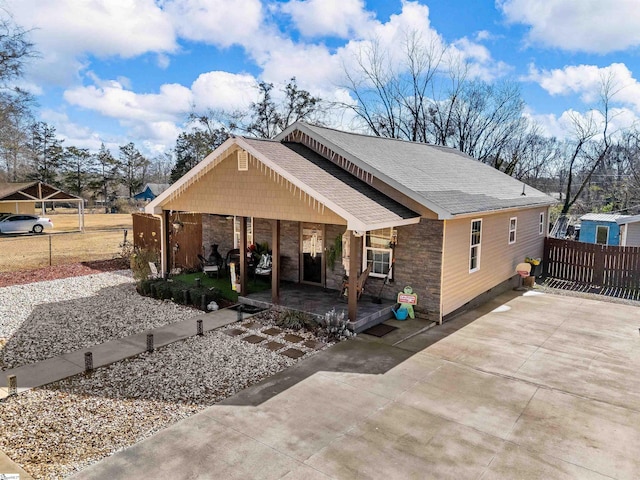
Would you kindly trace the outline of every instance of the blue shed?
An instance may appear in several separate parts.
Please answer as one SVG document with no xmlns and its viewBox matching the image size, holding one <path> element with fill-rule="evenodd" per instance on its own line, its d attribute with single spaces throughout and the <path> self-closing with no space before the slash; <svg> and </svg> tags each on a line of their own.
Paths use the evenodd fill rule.
<svg viewBox="0 0 640 480">
<path fill-rule="evenodd" d="M 620 227 L 616 221 L 627 217 L 626 215 L 616 214 L 592 213 L 584 215 L 580 219 L 581 223 L 579 241 L 589 243 L 608 245 L 614 245 L 616 246 L 620 244 Z"/>
</svg>

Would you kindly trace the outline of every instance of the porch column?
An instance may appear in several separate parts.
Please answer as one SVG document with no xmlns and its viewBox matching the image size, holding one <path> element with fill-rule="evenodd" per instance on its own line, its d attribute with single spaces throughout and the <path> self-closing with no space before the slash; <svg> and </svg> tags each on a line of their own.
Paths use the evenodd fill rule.
<svg viewBox="0 0 640 480">
<path fill-rule="evenodd" d="M 279 245 L 280 237 L 280 221 L 275 219 L 272 223 L 272 286 L 271 284 L 272 300 L 272 304 L 279 304 L 280 294 L 280 243 Z"/>
<path fill-rule="evenodd" d="M 240 240 L 239 244 L 240 256 L 240 293 L 243 295 L 247 295 L 247 230 L 246 217 L 238 217 L 240 224 Z"/>
<path fill-rule="evenodd" d="M 355 236 L 353 231 L 349 229 L 350 243 L 350 253 L 349 270 L 348 274 L 349 278 L 348 285 L 348 317 L 351 322 L 356 322 L 357 316 L 357 285 L 358 277 L 359 255 L 359 238 Z"/>
</svg>

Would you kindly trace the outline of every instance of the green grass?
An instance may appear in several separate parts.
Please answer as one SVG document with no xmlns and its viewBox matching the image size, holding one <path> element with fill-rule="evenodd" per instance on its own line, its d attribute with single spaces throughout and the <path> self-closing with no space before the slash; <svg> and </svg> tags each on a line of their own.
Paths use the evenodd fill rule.
<svg viewBox="0 0 640 480">
<path fill-rule="evenodd" d="M 237 302 L 238 294 L 232 290 L 229 277 L 211 278 L 201 272 L 195 272 L 197 273 L 192 273 L 177 275 L 172 277 L 174 280 L 182 282 L 189 285 L 195 285 L 195 278 L 200 278 L 202 286 L 207 288 L 214 287 L 221 291 L 222 295 L 229 300 L 233 302 Z M 269 280 L 261 278 L 257 278 L 255 281 L 251 279 L 248 283 L 248 294 L 259 292 L 268 289 L 272 286 Z"/>
</svg>

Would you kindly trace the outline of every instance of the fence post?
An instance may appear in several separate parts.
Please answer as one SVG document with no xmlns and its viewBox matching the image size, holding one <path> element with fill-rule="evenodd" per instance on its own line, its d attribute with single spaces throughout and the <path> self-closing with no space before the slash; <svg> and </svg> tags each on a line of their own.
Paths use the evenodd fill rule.
<svg viewBox="0 0 640 480">
<path fill-rule="evenodd" d="M 49 239 L 49 266 L 52 266 L 52 235 L 50 234 L 48 235 Z"/>
<path fill-rule="evenodd" d="M 606 251 L 606 246 L 600 245 L 596 245 L 594 259 L 594 263 L 592 283 L 594 285 L 600 286 L 604 286 L 604 269 L 605 271 L 604 259 Z"/>
</svg>

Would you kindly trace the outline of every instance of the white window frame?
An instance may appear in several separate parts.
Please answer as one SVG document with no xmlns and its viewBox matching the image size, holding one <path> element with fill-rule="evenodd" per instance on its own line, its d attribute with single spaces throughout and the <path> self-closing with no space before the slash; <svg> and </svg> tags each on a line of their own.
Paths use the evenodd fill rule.
<svg viewBox="0 0 640 480">
<path fill-rule="evenodd" d="M 609 231 L 609 226 L 605 225 L 596 225 L 596 230 L 595 234 L 594 243 L 607 246 L 608 245 L 610 230 Z M 606 234 L 605 243 L 599 243 L 598 240 L 598 232 L 600 228 L 606 229 Z"/>
<path fill-rule="evenodd" d="M 477 272 L 480 268 L 481 249 L 482 235 L 482 219 L 472 219 L 470 226 L 470 237 L 469 264 L 469 273 Z M 474 225 L 476 222 L 479 223 L 478 237 L 478 242 L 474 244 Z M 472 261 L 475 257 L 476 263 L 475 267 L 472 267 Z"/>
<path fill-rule="evenodd" d="M 234 236 L 234 249 L 238 249 L 240 246 L 240 224 L 238 218 L 240 217 L 234 216 L 233 220 Z M 254 221 L 253 217 L 244 217 L 251 219 L 247 224 L 247 246 L 253 245 L 253 225 Z"/>
<path fill-rule="evenodd" d="M 540 212 L 539 219 L 539 235 L 541 235 L 545 233 L 545 214 L 544 212 Z"/>
<path fill-rule="evenodd" d="M 517 239 L 517 217 L 511 217 L 509 220 L 509 227 L 508 242 L 511 246 L 511 244 L 515 244 Z"/>
<path fill-rule="evenodd" d="M 393 259 L 393 249 L 391 248 L 391 244 L 393 233 L 393 228 L 386 228 L 366 232 L 363 243 L 363 258 L 362 267 L 363 271 L 367 268 L 368 264 L 369 251 L 373 254 L 377 253 L 382 254 L 389 254 L 389 261 L 388 265 L 392 265 Z M 373 247 L 367 246 L 370 236 L 372 232 L 379 232 L 389 230 L 388 241 L 388 248 Z M 384 278 L 387 274 L 388 268 L 383 272 L 375 272 L 372 266 L 372 270 L 369 275 L 373 277 Z M 377 235 L 385 238 L 386 238 L 386 235 Z M 391 277 L 393 276 L 393 271 Z"/>
</svg>

